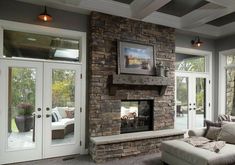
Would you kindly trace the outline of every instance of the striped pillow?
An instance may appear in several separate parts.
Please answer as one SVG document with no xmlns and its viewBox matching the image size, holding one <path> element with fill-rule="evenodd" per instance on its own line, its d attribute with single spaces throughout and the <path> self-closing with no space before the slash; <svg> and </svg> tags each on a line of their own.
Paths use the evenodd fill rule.
<svg viewBox="0 0 235 165">
<path fill-rule="evenodd" d="M 231 115 L 219 115 L 218 118 L 218 122 L 227 121 L 231 121 L 230 116 Z"/>
<path fill-rule="evenodd" d="M 58 122 L 59 120 L 59 119 L 56 113 L 54 112 L 52 112 L 52 122 Z"/>
</svg>

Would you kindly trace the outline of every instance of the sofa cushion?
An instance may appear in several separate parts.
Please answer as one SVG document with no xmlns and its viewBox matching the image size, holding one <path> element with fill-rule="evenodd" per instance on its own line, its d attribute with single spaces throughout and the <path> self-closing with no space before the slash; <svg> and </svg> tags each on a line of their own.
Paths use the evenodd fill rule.
<svg viewBox="0 0 235 165">
<path fill-rule="evenodd" d="M 217 140 L 218 138 L 219 133 L 220 135 L 221 129 L 220 127 L 211 127 L 213 126 L 209 127 L 209 128 L 205 136 L 207 138 L 211 140 Z"/>
<path fill-rule="evenodd" d="M 181 140 L 169 140 L 171 141 L 166 141 L 162 142 L 161 147 L 162 151 L 174 156 L 175 157 L 192 165 L 226 165 L 230 164 L 235 163 L 235 145 L 230 144 L 226 144 L 220 151 L 219 153 L 211 152 L 211 151 L 200 148 L 195 147 Z"/>
<path fill-rule="evenodd" d="M 68 107 L 56 107 L 58 110 L 62 118 L 67 118 L 66 112 L 64 111 L 68 110 Z"/>
<path fill-rule="evenodd" d="M 235 144 L 235 124 L 234 122 L 230 122 L 225 124 L 223 123 L 221 131 L 218 137 L 219 140 L 222 140 L 227 142 L 228 143 Z"/>
<path fill-rule="evenodd" d="M 61 121 L 56 122 L 52 122 L 51 129 L 54 130 L 59 130 L 67 128 L 65 127 L 71 124 L 74 124 L 74 119 L 65 118 L 63 119 L 59 120 Z"/>
<path fill-rule="evenodd" d="M 208 121 L 210 120 L 205 120 L 206 130 L 204 136 L 206 135 L 209 129 L 209 127 L 221 127 L 221 121 L 220 123 L 216 122 Z"/>
</svg>

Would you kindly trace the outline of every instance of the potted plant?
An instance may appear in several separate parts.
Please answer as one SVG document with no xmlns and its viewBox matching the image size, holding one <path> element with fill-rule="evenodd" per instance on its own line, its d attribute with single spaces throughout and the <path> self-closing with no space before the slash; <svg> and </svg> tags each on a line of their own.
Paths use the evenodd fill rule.
<svg viewBox="0 0 235 165">
<path fill-rule="evenodd" d="M 33 110 L 33 106 L 31 104 L 27 103 L 22 103 L 18 104 L 16 108 L 17 108 L 17 114 L 15 118 L 16 125 L 20 133 L 21 132 L 26 132 L 30 131 L 33 126 L 33 114 L 32 116 Z"/>
</svg>

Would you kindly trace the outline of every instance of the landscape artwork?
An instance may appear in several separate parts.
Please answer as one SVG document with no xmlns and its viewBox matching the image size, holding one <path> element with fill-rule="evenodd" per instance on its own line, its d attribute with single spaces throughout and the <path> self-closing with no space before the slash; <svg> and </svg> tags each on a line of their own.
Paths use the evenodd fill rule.
<svg viewBox="0 0 235 165">
<path fill-rule="evenodd" d="M 127 42 L 120 42 L 119 45 L 120 52 L 119 55 L 119 73 L 134 74 L 139 74 L 154 75 L 154 67 L 153 62 L 154 64 L 153 51 L 153 46 L 149 45 L 144 45 L 135 43 Z"/>
</svg>

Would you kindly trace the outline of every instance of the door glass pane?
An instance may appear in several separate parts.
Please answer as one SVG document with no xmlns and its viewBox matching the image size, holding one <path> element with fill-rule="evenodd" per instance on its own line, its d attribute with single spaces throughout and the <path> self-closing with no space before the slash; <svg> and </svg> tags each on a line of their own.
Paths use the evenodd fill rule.
<svg viewBox="0 0 235 165">
<path fill-rule="evenodd" d="M 182 54 L 176 53 L 176 70 L 181 71 L 199 72 L 204 72 L 206 71 L 205 66 L 205 56 L 191 55 L 186 54 Z"/>
<path fill-rule="evenodd" d="M 196 127 L 204 127 L 204 122 L 206 110 L 205 106 L 207 105 L 205 105 L 206 99 L 205 101 L 206 97 L 206 79 L 204 78 L 196 78 L 196 105 L 195 109 L 196 113 Z"/>
<path fill-rule="evenodd" d="M 235 115 L 235 69 L 233 68 L 229 69 L 227 69 L 226 74 L 226 113 L 228 114 Z"/>
<path fill-rule="evenodd" d="M 51 119 L 52 119 L 51 123 L 52 137 L 52 144 L 56 145 L 54 144 L 70 143 L 74 142 L 75 115 L 76 111 L 75 110 L 75 74 L 76 72 L 73 70 L 71 70 L 53 69 L 52 72 L 52 115 Z"/>
<path fill-rule="evenodd" d="M 35 111 L 35 97 L 36 75 L 36 68 L 24 68 L 12 67 L 8 69 L 9 74 L 9 78 L 8 83 L 9 81 L 8 94 L 8 150 L 21 150 L 27 148 L 31 148 L 35 147 L 34 113 Z"/>
<path fill-rule="evenodd" d="M 175 128 L 180 129 L 187 129 L 188 127 L 188 78 L 184 77 L 177 77 L 177 82 L 176 91 L 177 89 L 176 96 L 177 99 L 176 104 L 176 115 Z"/>
</svg>

